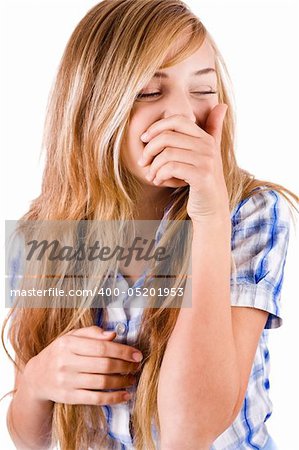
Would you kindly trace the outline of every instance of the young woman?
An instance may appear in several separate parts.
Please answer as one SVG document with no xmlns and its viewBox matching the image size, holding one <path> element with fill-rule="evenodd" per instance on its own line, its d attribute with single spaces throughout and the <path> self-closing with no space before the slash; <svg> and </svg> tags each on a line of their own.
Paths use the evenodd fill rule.
<svg viewBox="0 0 299 450">
<path fill-rule="evenodd" d="M 92 224 L 98 221 L 160 221 L 155 236 L 157 243 L 173 242 L 173 251 L 184 241 L 176 228 L 167 225 L 180 221 L 188 223 L 191 239 L 186 239 L 181 254 L 172 261 L 171 270 L 175 269 L 175 288 L 184 288 L 184 297 L 166 295 L 157 307 L 158 293 L 151 294 L 148 309 L 136 302 L 141 289 L 145 299 L 144 286 L 154 286 L 154 277 L 147 276 L 143 265 L 135 261 L 129 267 L 117 265 L 113 277 L 104 279 L 120 289 L 118 298 L 103 306 L 96 299 L 84 298 L 77 307 L 60 307 L 58 295 L 51 296 L 51 304 L 32 308 L 21 307 L 16 297 L 10 316 L 9 338 L 16 354 L 16 372 L 15 387 L 7 418 L 8 427 L 17 449 L 43 449 L 58 442 L 62 450 L 113 449 L 177 450 L 274 449 L 275 445 L 268 433 L 266 423 L 273 411 L 269 393 L 269 371 L 268 330 L 282 325 L 280 298 L 290 225 L 290 196 L 297 202 L 299 197 L 282 186 L 255 178 L 237 165 L 234 153 L 234 113 L 228 90 L 225 64 L 211 36 L 197 17 L 179 0 L 104 0 L 92 8 L 74 30 L 63 55 L 48 107 L 44 138 L 47 157 L 41 192 L 21 219 L 23 224 L 39 221 L 85 221 Z M 44 266 L 37 271 L 39 288 L 50 286 Z M 125 237 L 107 226 L 104 235 L 116 244 Z M 62 275 L 58 280 L 51 278 L 51 287 L 71 285 Z M 14 288 L 20 260 L 12 263 L 11 284 Z M 98 263 L 93 272 L 102 280 L 103 267 Z M 184 277 L 191 261 L 192 277 Z"/>
</svg>

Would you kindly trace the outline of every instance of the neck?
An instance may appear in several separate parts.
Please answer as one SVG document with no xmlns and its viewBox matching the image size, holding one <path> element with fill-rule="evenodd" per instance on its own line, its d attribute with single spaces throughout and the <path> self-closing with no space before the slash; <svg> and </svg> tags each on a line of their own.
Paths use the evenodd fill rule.
<svg viewBox="0 0 299 450">
<path fill-rule="evenodd" d="M 166 187 L 162 188 L 157 186 L 145 186 L 140 190 L 140 194 L 136 204 L 134 216 L 134 220 L 161 220 L 163 216 L 165 207 L 166 207 L 170 200 L 170 196 L 173 188 Z"/>
</svg>

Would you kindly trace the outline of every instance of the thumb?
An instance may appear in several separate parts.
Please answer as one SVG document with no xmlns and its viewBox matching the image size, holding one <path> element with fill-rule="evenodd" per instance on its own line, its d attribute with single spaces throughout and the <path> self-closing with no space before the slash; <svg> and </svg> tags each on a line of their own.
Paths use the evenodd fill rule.
<svg viewBox="0 0 299 450">
<path fill-rule="evenodd" d="M 211 111 L 206 121 L 205 130 L 206 132 L 215 138 L 216 142 L 220 145 L 221 141 L 223 124 L 224 120 L 228 107 L 227 105 L 223 103 L 224 104 L 219 104 L 214 107 Z"/>
<path fill-rule="evenodd" d="M 103 330 L 101 327 L 94 325 L 93 326 L 78 328 L 79 329 L 74 329 L 67 333 L 66 334 L 96 339 L 107 339 L 111 340 L 115 338 L 116 334 L 116 332 L 112 330 L 108 331 Z"/>
</svg>

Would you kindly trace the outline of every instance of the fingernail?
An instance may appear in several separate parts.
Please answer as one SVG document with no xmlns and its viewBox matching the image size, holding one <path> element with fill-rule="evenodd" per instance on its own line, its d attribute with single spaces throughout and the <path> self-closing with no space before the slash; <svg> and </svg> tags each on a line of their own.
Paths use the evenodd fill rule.
<svg viewBox="0 0 299 450">
<path fill-rule="evenodd" d="M 141 135 L 141 139 L 144 143 L 145 142 L 148 140 L 149 136 L 147 132 L 146 132 Z"/>
<path fill-rule="evenodd" d="M 140 353 L 134 352 L 136 353 L 133 353 L 132 357 L 134 361 L 139 362 L 143 359 L 143 355 Z"/>
<path fill-rule="evenodd" d="M 110 330 L 112 331 L 103 331 L 103 335 L 108 335 L 112 333 L 114 333 L 114 331 Z"/>
</svg>

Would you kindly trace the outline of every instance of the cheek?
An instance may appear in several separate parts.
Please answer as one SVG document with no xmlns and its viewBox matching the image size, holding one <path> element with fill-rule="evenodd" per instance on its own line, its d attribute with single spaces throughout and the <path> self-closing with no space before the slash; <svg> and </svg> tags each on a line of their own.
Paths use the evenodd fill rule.
<svg viewBox="0 0 299 450">
<path fill-rule="evenodd" d="M 155 120 L 157 120 L 157 114 L 153 108 L 135 107 L 131 116 L 128 134 L 130 141 L 140 140 L 141 143 L 140 137 Z"/>
<path fill-rule="evenodd" d="M 140 137 L 152 123 L 148 114 L 139 112 L 139 115 L 136 111 L 136 113 L 132 115 L 127 131 L 126 138 L 123 144 L 122 151 L 122 155 L 125 162 L 134 163 L 138 168 L 137 161 L 142 154 L 145 144 L 141 141 Z"/>
<path fill-rule="evenodd" d="M 206 101 L 204 106 L 201 111 L 201 117 L 200 119 L 201 127 L 205 128 L 205 124 L 208 117 L 210 113 L 217 104 L 219 104 L 217 97 L 213 98 L 212 98 Z"/>
<path fill-rule="evenodd" d="M 219 103 L 217 96 L 214 96 L 214 95 L 205 101 L 204 110 L 206 113 L 210 113 L 213 108 Z"/>
</svg>

